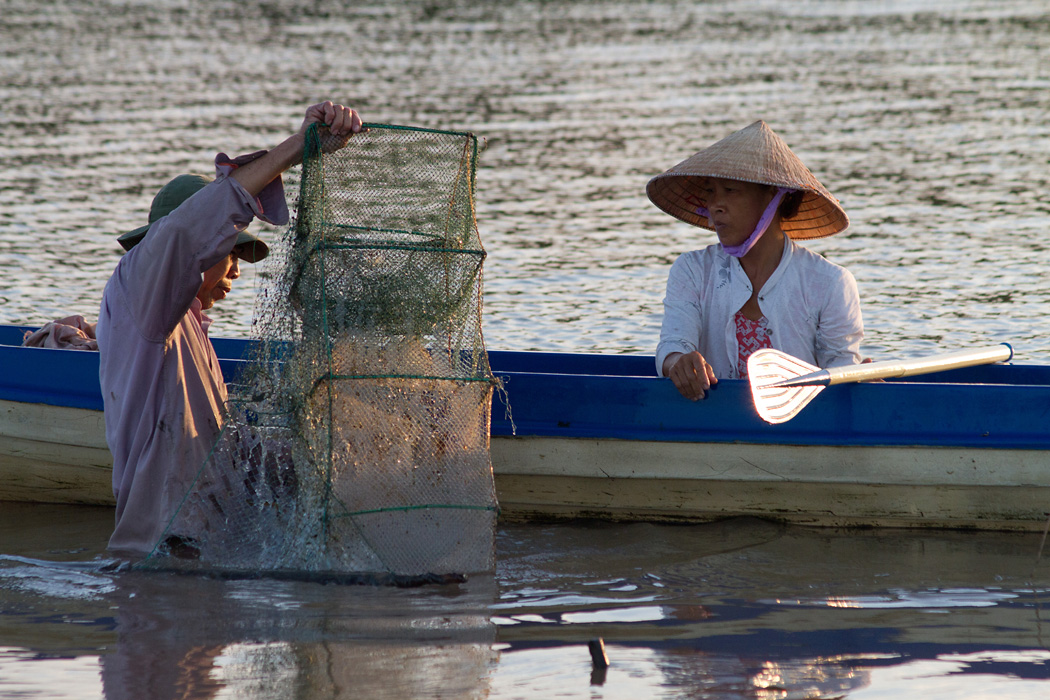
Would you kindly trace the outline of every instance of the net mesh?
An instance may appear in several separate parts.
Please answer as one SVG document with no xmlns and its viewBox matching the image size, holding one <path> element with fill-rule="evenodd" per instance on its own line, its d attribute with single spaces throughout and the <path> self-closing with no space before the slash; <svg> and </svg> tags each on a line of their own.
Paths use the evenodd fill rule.
<svg viewBox="0 0 1050 700">
<path fill-rule="evenodd" d="M 295 217 L 266 262 L 255 317 L 255 354 L 230 389 L 227 419 L 216 444 L 146 565 L 257 571 L 354 572 L 411 576 L 485 571 L 492 569 L 496 503 L 489 452 L 489 419 L 494 382 L 481 333 L 482 266 L 485 256 L 473 217 L 477 140 L 470 134 L 371 124 L 341 149 L 328 153 L 325 130 L 310 129 L 307 136 Z"/>
</svg>

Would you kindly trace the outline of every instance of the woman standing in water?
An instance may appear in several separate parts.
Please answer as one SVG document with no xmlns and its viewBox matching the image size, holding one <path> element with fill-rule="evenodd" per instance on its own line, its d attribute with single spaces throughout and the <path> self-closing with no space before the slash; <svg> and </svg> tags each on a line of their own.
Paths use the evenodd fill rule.
<svg viewBox="0 0 1050 700">
<path fill-rule="evenodd" d="M 660 340 L 656 352 L 656 372 L 671 379 L 682 395 L 691 400 L 701 399 L 718 378 L 747 378 L 747 358 L 759 348 L 773 347 L 822 368 L 861 362 L 859 348 L 863 333 L 858 291 L 852 274 L 794 242 L 798 239 L 821 238 L 844 231 L 850 223 L 843 209 L 784 142 L 760 120 L 701 151 L 649 181 L 646 192 L 653 203 L 679 220 L 715 231 L 720 243 L 682 254 L 673 265 L 668 278 Z"/>
</svg>

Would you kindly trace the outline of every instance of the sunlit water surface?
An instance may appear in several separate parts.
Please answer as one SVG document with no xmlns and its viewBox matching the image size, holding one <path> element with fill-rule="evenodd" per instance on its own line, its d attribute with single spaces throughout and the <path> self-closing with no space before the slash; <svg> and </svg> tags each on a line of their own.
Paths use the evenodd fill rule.
<svg viewBox="0 0 1050 700">
<path fill-rule="evenodd" d="M 1050 692 L 1050 651 L 1046 645 L 1049 564 L 1039 559 L 1039 534 L 824 530 L 784 527 L 748 518 L 695 526 L 595 523 L 502 525 L 498 535 L 498 571 L 453 585 L 397 588 L 267 580 L 235 580 L 140 572 L 106 572 L 105 544 L 113 516 L 108 508 L 6 504 L 0 518 L 0 696 L 64 698 L 545 698 L 963 698 L 1041 698 Z M 587 642 L 602 638 L 610 665 L 603 673 L 593 667 Z"/>
<path fill-rule="evenodd" d="M 845 206 L 853 222 L 848 233 L 806 245 L 852 270 L 862 290 L 869 357 L 906 356 L 1008 340 L 1022 362 L 1050 361 L 1050 288 L 1045 281 L 1050 221 L 1050 13 L 1042 0 L 634 2 L 269 2 L 5 0 L 0 12 L 0 323 L 38 324 L 76 312 L 94 320 L 103 285 L 120 253 L 114 236 L 142 224 L 155 189 L 181 171 L 206 171 L 215 151 L 244 152 L 272 145 L 297 126 L 304 105 L 329 96 L 356 106 L 369 121 L 474 131 L 483 141 L 477 191 L 478 226 L 486 246 L 485 329 L 490 348 L 649 353 L 655 345 L 666 271 L 678 253 L 713 242 L 712 235 L 674 221 L 646 201 L 645 181 L 704 146 L 760 117 L 772 125 Z M 0 506 L 0 696 L 61 698 L 127 697 L 860 698 L 1046 697 L 1050 667 L 1043 621 L 1048 579 L 1036 535 L 809 532 L 747 521 L 700 527 L 560 525 L 503 526 L 497 573 L 458 586 L 393 589 L 267 581 L 232 581 L 99 571 L 112 516 L 108 510 Z M 216 334 L 249 336 L 256 280 L 249 266 L 231 298 L 216 308 Z M 586 643 L 604 637 L 612 667 L 594 676 Z"/>
<path fill-rule="evenodd" d="M 206 171 L 215 151 L 242 152 L 272 145 L 296 127 L 304 105 L 327 96 L 351 103 L 370 121 L 473 131 L 485 141 L 478 176 L 478 224 L 487 249 L 485 312 L 487 340 L 492 348 L 650 353 L 655 345 L 667 268 L 679 253 L 714 241 L 711 234 L 677 222 L 650 205 L 643 192 L 648 178 L 759 117 L 772 125 L 841 201 L 853 220 L 848 233 L 807 245 L 852 270 L 861 287 L 867 331 L 864 354 L 880 357 L 911 355 L 1007 340 L 1022 361 L 1050 360 L 1050 292 L 1042 274 L 1050 259 L 1045 233 L 1050 225 L 1050 13 L 1042 0 L 773 1 L 711 2 L 331 2 L 312 6 L 287 0 L 256 4 L 221 1 L 107 2 L 6 0 L 0 37 L 0 321 L 36 324 L 72 312 L 95 318 L 101 291 L 119 253 L 114 237 L 143 223 L 154 191 L 180 171 Z M 253 288 L 250 272 L 218 314 L 220 335 L 250 335 Z"/>
</svg>

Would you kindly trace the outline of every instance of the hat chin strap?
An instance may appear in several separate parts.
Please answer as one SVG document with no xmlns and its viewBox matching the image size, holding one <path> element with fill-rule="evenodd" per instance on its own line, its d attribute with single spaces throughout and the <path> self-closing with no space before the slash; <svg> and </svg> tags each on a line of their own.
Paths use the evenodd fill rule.
<svg viewBox="0 0 1050 700">
<path fill-rule="evenodd" d="M 765 232 L 772 221 L 785 195 L 794 191 L 783 187 L 777 187 L 777 193 L 766 208 L 752 233 L 743 243 L 733 246 L 728 246 L 720 242 L 723 249 L 728 255 L 739 258 L 747 254 Z M 706 207 L 702 206 L 696 208 L 696 213 L 709 219 L 709 212 Z"/>
</svg>

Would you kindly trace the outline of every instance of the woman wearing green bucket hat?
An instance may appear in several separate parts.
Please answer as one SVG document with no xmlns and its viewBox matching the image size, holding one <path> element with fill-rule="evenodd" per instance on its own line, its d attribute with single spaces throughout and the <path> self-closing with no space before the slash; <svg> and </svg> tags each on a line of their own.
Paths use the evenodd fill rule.
<svg viewBox="0 0 1050 700">
<path fill-rule="evenodd" d="M 299 131 L 271 150 L 234 158 L 218 154 L 215 180 L 199 175 L 180 175 L 163 187 L 154 198 L 147 224 L 117 238 L 126 252 L 104 289 L 97 329 L 107 442 L 113 457 L 113 486 L 116 499 L 116 524 L 108 546 L 112 549 L 138 555 L 150 553 L 211 448 L 221 427 L 226 388 L 215 352 L 207 336 L 211 320 L 203 312 L 227 295 L 238 276 L 240 261 L 255 263 L 269 253 L 265 243 L 245 230 L 254 217 L 282 226 L 289 218 L 281 174 L 300 161 L 307 127 L 315 122 L 328 127 L 326 150 L 341 148 L 363 126 L 359 114 L 348 107 L 327 102 L 309 106 Z"/>
</svg>

